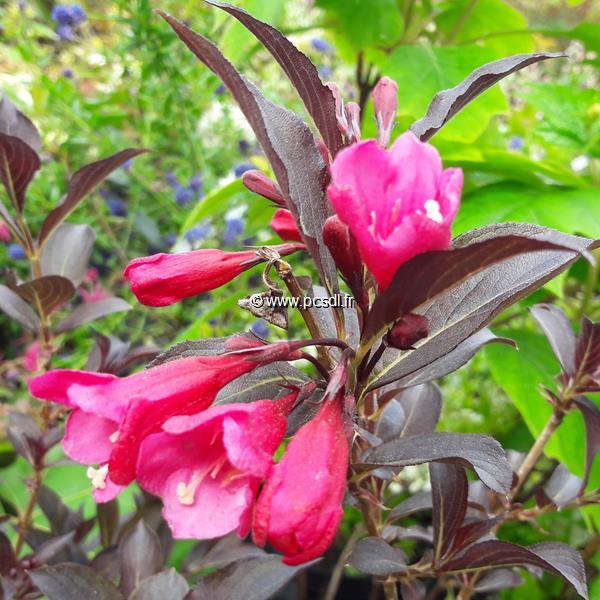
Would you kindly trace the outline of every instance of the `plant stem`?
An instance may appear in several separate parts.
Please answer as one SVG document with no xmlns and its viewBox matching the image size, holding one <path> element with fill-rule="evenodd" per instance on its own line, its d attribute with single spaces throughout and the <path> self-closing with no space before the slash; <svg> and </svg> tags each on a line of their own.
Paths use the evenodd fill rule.
<svg viewBox="0 0 600 600">
<path fill-rule="evenodd" d="M 553 434 L 563 421 L 564 417 L 564 413 L 558 410 L 554 410 L 550 418 L 519 468 L 517 474 L 518 480 L 516 485 L 509 494 L 509 500 L 512 501 L 520 490 L 531 471 L 541 456 L 546 445 Z"/>
<path fill-rule="evenodd" d="M 323 600 L 335 600 L 345 565 L 356 543 L 364 533 L 363 527 L 359 524 L 352 533 L 339 556 L 330 578 L 328 584 Z"/>
<path fill-rule="evenodd" d="M 452 44 L 455 40 L 462 30 L 467 21 L 470 17 L 476 6 L 478 0 L 471 0 L 468 5 L 457 20 L 453 28 L 445 40 L 447 44 Z"/>
</svg>

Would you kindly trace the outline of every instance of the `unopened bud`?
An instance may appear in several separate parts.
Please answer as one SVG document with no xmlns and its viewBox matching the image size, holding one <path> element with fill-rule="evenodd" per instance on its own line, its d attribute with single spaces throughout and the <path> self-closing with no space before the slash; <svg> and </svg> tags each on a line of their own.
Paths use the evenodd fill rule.
<svg viewBox="0 0 600 600">
<path fill-rule="evenodd" d="M 356 293 L 355 286 L 362 284 L 362 263 L 356 242 L 349 229 L 335 214 L 326 220 L 323 229 L 323 239 L 340 271 L 350 286 L 353 292 Z"/>
<path fill-rule="evenodd" d="M 286 203 L 277 184 L 259 170 L 249 170 L 244 173 L 242 177 L 242 182 L 246 188 L 253 192 L 273 201 L 279 205 L 285 207 Z"/>
<path fill-rule="evenodd" d="M 291 211 L 284 209 L 278 209 L 275 213 L 270 223 L 271 227 L 279 236 L 283 241 L 295 241 L 302 242 L 302 237 Z"/>
<path fill-rule="evenodd" d="M 339 88 L 335 83 L 331 82 L 327 82 L 325 85 L 330 89 L 334 98 L 335 102 L 336 117 L 338 125 L 339 130 L 345 137 L 348 133 L 348 122 L 344 108 L 344 104 Z"/>
<path fill-rule="evenodd" d="M 398 84 L 393 80 L 385 76 L 380 78 L 372 93 L 375 114 L 378 130 L 378 142 L 380 146 L 385 148 L 389 143 L 396 116 L 398 104 L 397 93 L 398 95 Z"/>
<path fill-rule="evenodd" d="M 360 118 L 361 112 L 360 107 L 357 103 L 351 102 L 345 105 L 345 109 L 348 122 L 349 130 L 349 135 L 352 142 L 357 142 L 361 140 L 361 135 Z"/>
<path fill-rule="evenodd" d="M 412 349 L 416 342 L 428 336 L 429 330 L 428 319 L 424 316 L 412 313 L 403 316 L 392 328 L 389 332 L 387 337 L 387 341 L 389 345 L 395 348 L 403 350 Z"/>
</svg>

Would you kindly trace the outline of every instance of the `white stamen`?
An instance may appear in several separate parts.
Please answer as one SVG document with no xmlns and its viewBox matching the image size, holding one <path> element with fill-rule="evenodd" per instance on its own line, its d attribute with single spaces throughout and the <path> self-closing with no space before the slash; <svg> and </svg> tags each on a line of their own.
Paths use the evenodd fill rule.
<svg viewBox="0 0 600 600">
<path fill-rule="evenodd" d="M 424 207 L 428 218 L 438 223 L 443 223 L 443 217 L 441 213 L 439 204 L 436 200 L 430 199 L 425 202 Z"/>
<path fill-rule="evenodd" d="M 176 489 L 176 493 L 178 501 L 183 505 L 193 505 L 194 501 L 195 488 L 197 487 L 192 484 L 187 485 L 183 482 L 179 482 Z"/>
<path fill-rule="evenodd" d="M 107 464 L 97 469 L 91 466 L 87 470 L 87 477 L 91 480 L 92 488 L 102 490 L 106 488 L 106 479 L 108 475 L 108 464 Z"/>
<path fill-rule="evenodd" d="M 116 443 L 116 442 L 119 438 L 119 431 L 117 428 L 109 437 L 109 441 L 112 443 Z"/>
</svg>

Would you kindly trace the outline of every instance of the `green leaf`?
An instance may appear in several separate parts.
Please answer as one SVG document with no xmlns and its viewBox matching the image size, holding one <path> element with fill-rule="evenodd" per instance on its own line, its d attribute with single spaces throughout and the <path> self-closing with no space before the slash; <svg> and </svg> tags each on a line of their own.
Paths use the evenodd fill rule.
<svg viewBox="0 0 600 600">
<path fill-rule="evenodd" d="M 370 0 L 366 2 L 362 0 L 317 0 L 316 5 L 324 9 L 328 15 L 333 18 L 336 24 L 336 29 L 356 51 L 364 50 L 369 47 L 389 47 L 399 40 L 404 30 L 404 21 L 397 0 Z"/>
<path fill-rule="evenodd" d="M 560 372 L 560 368 L 547 340 L 543 335 L 527 331 L 500 329 L 493 332 L 497 335 L 509 337 L 517 342 L 519 350 L 499 345 L 487 346 L 484 351 L 494 379 L 504 390 L 514 403 L 534 437 L 539 435 L 550 417 L 552 408 L 540 393 L 540 385 L 544 385 L 551 389 L 556 390 L 555 376 Z M 580 477 L 584 471 L 585 438 L 584 423 L 578 410 L 568 414 L 546 447 L 545 454 L 565 463 L 571 472 Z M 597 486 L 600 481 L 600 464 L 596 463 L 592 471 L 590 488 Z"/>
<path fill-rule="evenodd" d="M 478 67 L 495 59 L 495 54 L 486 49 L 474 45 L 435 47 L 423 42 L 423 44 L 401 46 L 386 58 L 377 58 L 379 70 L 398 82 L 399 90 L 399 114 L 419 118 L 423 116 L 432 97 L 441 90 L 453 87 L 459 83 Z M 485 92 L 454 117 L 452 121 L 437 135 L 441 138 L 466 143 L 473 142 L 484 132 L 492 116 L 507 111 L 507 102 L 500 89 L 496 87 Z"/>
<path fill-rule="evenodd" d="M 557 229 L 566 233 L 578 233 L 591 238 L 600 237 L 600 191 L 596 188 L 557 191 L 539 190 L 516 183 L 502 182 L 477 189 L 465 197 L 454 225 L 454 233 L 459 234 L 472 229 L 497 222 L 527 222 Z"/>
</svg>

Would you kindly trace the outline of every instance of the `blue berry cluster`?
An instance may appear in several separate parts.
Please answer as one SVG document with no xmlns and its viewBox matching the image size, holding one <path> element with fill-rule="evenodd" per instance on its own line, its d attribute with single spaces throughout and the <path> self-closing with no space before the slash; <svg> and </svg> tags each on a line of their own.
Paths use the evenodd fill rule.
<svg viewBox="0 0 600 600">
<path fill-rule="evenodd" d="M 71 41 L 76 40 L 75 28 L 87 19 L 86 14 L 83 8 L 78 5 L 70 5 L 56 4 L 52 11 L 52 18 L 57 24 L 56 32 L 62 40 Z"/>
</svg>

